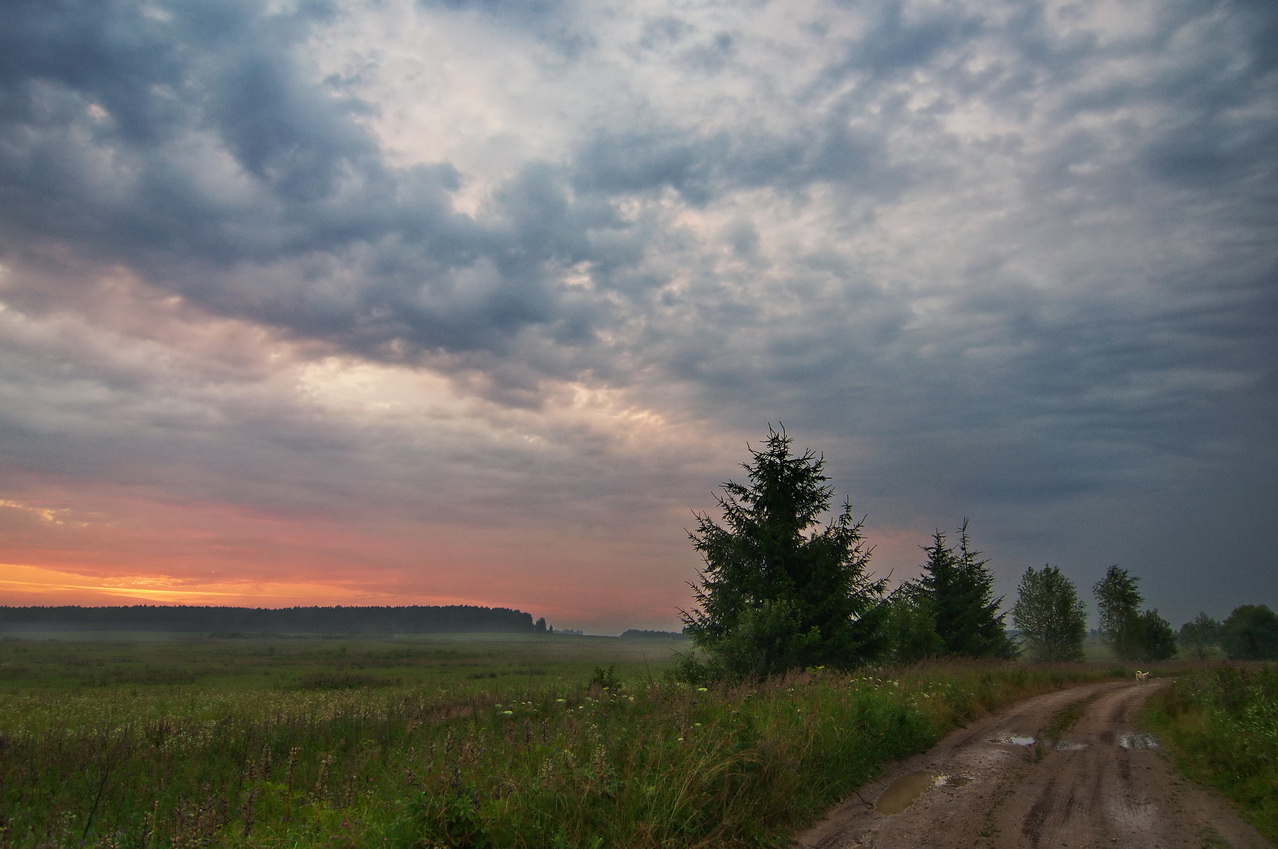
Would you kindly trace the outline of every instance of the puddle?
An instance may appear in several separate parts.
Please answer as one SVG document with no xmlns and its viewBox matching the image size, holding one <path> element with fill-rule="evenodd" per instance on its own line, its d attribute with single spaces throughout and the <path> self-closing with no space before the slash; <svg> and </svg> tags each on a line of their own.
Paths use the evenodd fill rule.
<svg viewBox="0 0 1278 849">
<path fill-rule="evenodd" d="M 1061 740 L 1056 743 L 1054 747 L 1055 751 L 1077 751 L 1086 749 L 1089 746 L 1085 743 Z"/>
<path fill-rule="evenodd" d="M 912 805 L 923 793 L 932 788 L 941 786 L 960 787 L 970 783 L 971 778 L 960 775 L 946 775 L 928 771 L 917 771 L 898 778 L 881 795 L 875 807 L 879 813 L 890 815 L 900 813 Z"/>
<path fill-rule="evenodd" d="M 1118 745 L 1127 749 L 1151 749 L 1158 748 L 1159 745 L 1153 735 L 1145 733 L 1124 733 L 1118 737 Z"/>
<path fill-rule="evenodd" d="M 907 809 L 927 790 L 944 781 L 944 776 L 930 771 L 917 771 L 900 777 L 883 792 L 875 806 L 879 813 L 890 815 L 897 814 Z"/>
<path fill-rule="evenodd" d="M 1015 735 L 1011 736 L 991 739 L 989 743 L 1022 746 L 1030 746 L 1034 745 L 1036 741 L 1034 737 L 1030 736 L 1024 736 Z"/>
</svg>

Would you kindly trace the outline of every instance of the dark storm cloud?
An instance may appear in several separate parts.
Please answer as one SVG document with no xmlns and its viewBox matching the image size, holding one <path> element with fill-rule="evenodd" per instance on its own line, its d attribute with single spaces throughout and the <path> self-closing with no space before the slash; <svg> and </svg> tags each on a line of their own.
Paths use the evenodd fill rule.
<svg viewBox="0 0 1278 849">
<path fill-rule="evenodd" d="M 936 133 L 939 146 L 912 152 L 889 138 L 901 126 L 928 133 L 926 118 L 872 92 L 906 68 L 954 67 L 953 59 L 992 34 L 1013 36 L 1008 46 L 1050 72 L 1030 89 L 1073 77 L 1082 57 L 1106 53 L 1085 36 L 1051 39 L 1040 14 L 1020 12 L 1000 34 L 986 18 L 958 11 L 912 12 L 895 3 L 870 8 L 866 29 L 823 74 L 827 83 L 856 76 L 872 87 L 837 98 L 782 134 L 753 129 L 696 134 L 670 128 L 597 130 L 560 166 L 531 163 L 499 189 L 484 217 L 453 213 L 451 199 L 465 179 L 451 164 L 392 168 L 357 117 L 372 107 L 321 85 L 299 47 L 310 30 L 338 13 L 319 4 L 285 16 L 263 17 L 255 5 L 195 3 L 155 16 L 122 4 L 50 12 L 20 3 L 6 6 L 3 76 L 7 94 L 3 181 L 8 249 L 22 256 L 22 242 L 66 239 L 145 271 L 148 279 L 218 311 L 263 320 L 381 357 L 397 342 L 411 350 L 494 350 L 522 328 L 543 328 L 569 345 L 588 341 L 593 325 L 615 319 L 598 300 L 564 297 L 553 276 L 576 263 L 597 263 L 606 279 L 637 281 L 644 250 L 612 200 L 671 187 L 693 205 L 709 205 L 736 191 L 763 188 L 796 193 L 824 183 L 881 203 L 949 181 L 955 144 Z M 1180 86 L 1180 73 L 1060 97 L 1056 120 L 1116 110 L 1179 91 L 1176 123 L 1138 133 L 1092 178 L 1071 177 L 1070 168 L 1104 160 L 1107 142 L 1094 130 L 1075 130 L 1026 160 L 1025 185 L 1051 204 L 1073 183 L 1112 193 L 1140 178 L 1117 170 L 1129 163 L 1176 184 L 1272 183 L 1273 122 L 1225 116 L 1226 92 L 1245 103 L 1256 96 L 1223 70 L 1191 87 Z M 566 6 L 483 3 L 443 3 L 448 10 L 471 8 L 533 30 L 545 19 L 567 16 Z M 1011 71 L 999 79 L 959 79 L 967 94 L 1000 107 Z M 646 26 L 642 42 L 682 40 L 688 25 L 666 17 Z M 1154 52 L 1174 32 L 1197 20 L 1192 6 L 1141 48 Z M 1238 73 L 1253 79 L 1264 63 L 1257 54 Z"/>
<path fill-rule="evenodd" d="M 982 26 L 982 18 L 952 9 L 934 9 L 916 13 L 899 2 L 869 3 L 864 9 L 868 23 L 865 33 L 846 45 L 846 58 L 841 64 L 831 69 L 830 76 L 838 76 L 853 70 L 867 70 L 873 77 L 888 77 L 912 68 L 928 64 L 941 52 L 979 33 Z"/>
<path fill-rule="evenodd" d="M 502 348 L 521 327 L 543 324 L 572 339 L 586 333 L 585 314 L 555 301 L 544 267 L 576 262 L 589 251 L 588 230 L 612 227 L 606 203 L 585 209 L 572 205 L 548 168 L 532 165 L 502 188 L 487 226 L 451 211 L 451 196 L 462 180 L 452 165 L 389 167 L 366 129 L 355 120 L 365 106 L 323 89 L 297 45 L 323 14 L 264 17 L 256 4 L 192 4 L 155 18 L 123 3 L 51 12 L 18 4 L 6 5 L 4 84 L 7 119 L 0 156 L 6 249 L 21 258 L 63 241 L 143 271 L 149 282 L 224 314 L 266 321 L 303 335 L 327 339 L 369 356 L 385 356 L 398 343 L 401 357 L 416 350 Z"/>
<path fill-rule="evenodd" d="M 376 148 L 338 102 L 300 80 L 303 71 L 294 56 L 296 21 L 260 18 L 252 4 L 181 4 L 170 17 L 155 19 L 125 4 L 89 4 L 84 10 L 65 6 L 48 14 L 22 4 L 7 4 L 6 55 L 17 58 L 3 68 L 11 115 L 5 130 L 6 199 L 52 235 L 85 236 L 143 251 L 195 250 L 208 261 L 233 262 L 283 245 L 240 241 L 257 227 L 235 228 L 245 214 L 261 216 L 254 224 L 282 229 L 279 217 L 247 206 L 315 202 L 332 195 L 344 169 L 368 168 Z M 229 157 L 252 178 L 244 203 L 213 197 L 212 186 L 197 185 L 200 169 L 208 169 L 215 180 L 231 178 L 217 157 Z"/>
<path fill-rule="evenodd" d="M 575 23 L 573 15 L 576 4 L 571 0 L 448 0 L 417 0 L 417 5 L 426 10 L 444 10 L 456 13 L 477 13 L 502 26 L 533 33 L 540 43 L 553 49 L 560 62 L 571 62 L 592 46 L 594 39 Z"/>
<path fill-rule="evenodd" d="M 672 130 L 597 133 L 575 157 L 574 185 L 578 190 L 608 194 L 651 193 L 667 187 L 675 190 L 689 203 L 702 206 L 741 189 L 763 188 L 800 192 L 819 182 L 839 185 L 850 191 L 886 199 L 900 192 L 911 176 L 895 162 L 891 151 L 877 135 L 848 128 L 845 115 L 836 113 L 798 128 L 789 136 L 767 135 L 748 130 L 732 136 L 723 131 L 701 138 Z"/>
<path fill-rule="evenodd" d="M 496 17 L 508 19 L 517 24 L 525 25 L 551 17 L 558 17 L 571 8 L 571 4 L 562 0 L 529 0 L 525 2 L 518 0 L 418 0 L 418 4 L 424 8 L 442 8 L 455 11 L 466 10 L 478 10 Z"/>
<path fill-rule="evenodd" d="M 0 257 L 6 320 L 28 335 L 6 341 L 0 438 L 29 475 L 98 469 L 104 477 L 177 490 L 193 465 L 209 472 L 188 486 L 201 497 L 321 503 L 320 489 L 359 500 L 359 478 L 379 479 L 397 497 L 431 484 L 407 470 L 423 449 L 396 427 L 336 421 L 365 411 L 358 393 L 337 413 L 272 400 L 296 389 L 271 383 L 270 356 L 400 364 L 449 376 L 455 390 L 483 407 L 494 434 L 466 447 L 457 423 L 436 459 L 443 484 L 484 505 L 512 505 L 529 480 L 554 480 L 555 503 L 607 501 L 610 479 L 684 492 L 655 474 L 609 468 L 613 444 L 589 427 L 553 419 L 554 405 L 588 407 L 565 383 L 622 393 L 626 405 L 711 431 L 758 435 L 781 420 L 806 444 L 828 452 L 855 501 L 886 522 L 950 525 L 972 512 L 1002 541 L 990 547 L 1037 564 L 1057 556 L 1031 542 L 1082 558 L 1050 515 L 1095 521 L 1088 557 L 1109 544 L 1130 553 L 1129 523 L 1159 534 L 1181 502 L 1259 518 L 1278 500 L 1272 480 L 1278 397 L 1278 257 L 1273 236 L 1278 188 L 1278 10 L 1268 3 L 1072 4 L 816 4 L 791 31 L 769 32 L 721 8 L 596 10 L 568 2 L 425 1 L 407 5 L 432 30 L 466 32 L 465 55 L 421 58 L 420 76 L 386 80 L 395 49 L 358 42 L 353 65 L 338 71 L 320 61 L 329 33 L 382 14 L 384 5 L 304 4 L 276 14 L 250 2 L 5 4 L 0 9 Z M 261 330 L 208 343 L 209 357 L 155 367 L 180 345 L 109 305 L 123 292 L 140 313 L 194 328 L 200 315 Z M 434 84 L 438 110 L 391 142 L 392 111 Z M 453 157 L 411 150 L 422 125 L 452 141 Z M 1233 534 L 1241 520 L 1216 513 L 1204 523 Z M 466 466 L 482 468 L 483 487 L 464 490 Z M 276 352 L 227 366 L 231 350 Z M 464 159 L 470 143 L 495 159 Z M 503 441 L 524 429 L 541 439 Z M 449 428 L 443 414 L 420 428 Z"/>
</svg>

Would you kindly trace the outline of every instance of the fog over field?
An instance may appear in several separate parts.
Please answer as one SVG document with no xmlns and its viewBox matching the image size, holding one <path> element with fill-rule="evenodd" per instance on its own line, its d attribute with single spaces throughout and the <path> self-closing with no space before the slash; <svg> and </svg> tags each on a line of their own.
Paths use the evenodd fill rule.
<svg viewBox="0 0 1278 849">
<path fill-rule="evenodd" d="M 963 522 L 1008 595 L 1027 566 L 1059 565 L 1094 610 L 1090 588 L 1115 562 L 1140 579 L 1146 602 L 1178 627 L 1202 609 L 1220 619 L 1241 603 L 1278 604 L 1278 575 L 1268 538 L 1278 516 L 1278 5 L 1262 2 L 706 2 L 519 0 L 0 3 L 0 604 L 479 605 L 510 607 L 593 633 L 676 628 L 700 562 L 685 533 L 775 424 L 824 456 L 836 493 L 862 515 L 877 574 L 914 577 L 931 533 Z"/>
</svg>

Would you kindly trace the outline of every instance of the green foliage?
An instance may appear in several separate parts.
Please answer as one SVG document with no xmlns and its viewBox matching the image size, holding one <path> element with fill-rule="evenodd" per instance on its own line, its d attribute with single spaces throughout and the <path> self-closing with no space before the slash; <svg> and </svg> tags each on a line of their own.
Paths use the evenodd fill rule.
<svg viewBox="0 0 1278 849">
<path fill-rule="evenodd" d="M 711 644 L 701 643 L 710 649 L 704 677 L 714 680 L 759 680 L 810 665 L 807 660 L 821 657 L 822 642 L 819 628 L 813 624 L 804 632 L 802 616 L 793 601 L 783 598 L 761 600 L 743 610 L 732 629 L 726 630 Z"/>
<path fill-rule="evenodd" d="M 1114 564 L 1108 570 L 1105 577 L 1095 585 L 1094 590 L 1098 605 L 1099 629 L 1103 639 L 1110 645 L 1120 660 L 1144 660 L 1145 649 L 1139 611 L 1143 598 L 1137 587 L 1138 579 Z"/>
<path fill-rule="evenodd" d="M 679 632 L 675 632 L 658 630 L 634 629 L 628 629 L 620 634 L 621 638 L 636 638 L 660 640 L 676 640 L 683 639 L 685 635 Z"/>
<path fill-rule="evenodd" d="M 937 625 L 930 598 L 915 583 L 907 582 L 892 593 L 888 600 L 885 628 L 891 648 L 887 659 L 894 664 L 905 665 L 940 656 L 944 653 L 945 646 L 938 632 Z"/>
<path fill-rule="evenodd" d="M 91 665 L 105 654 L 98 644 L 0 645 L 0 665 L 31 660 L 32 674 L 0 691 L 0 809 L 6 846 L 167 847 L 183 846 L 518 847 L 529 849 L 782 846 L 793 831 L 877 773 L 884 762 L 926 749 L 950 728 L 1009 702 L 1099 674 L 1085 669 L 1027 668 L 1020 664 L 948 664 L 912 669 L 898 675 L 813 671 L 747 687 L 701 688 L 652 682 L 603 692 L 589 688 L 581 668 L 630 667 L 627 645 L 618 641 L 552 640 L 530 636 L 525 642 L 435 643 L 380 648 L 373 657 L 358 642 L 340 659 L 330 646 L 279 644 L 291 655 L 249 688 L 216 677 L 225 655 L 184 645 L 161 663 L 153 646 L 110 646 L 105 653 L 122 665 L 140 660 L 195 668 L 196 685 L 111 685 L 89 689 L 56 677 L 53 667 Z M 463 665 L 473 673 L 498 672 L 497 685 L 482 691 L 433 686 L 449 672 L 438 667 L 410 683 L 368 690 L 299 690 L 297 665 L 310 666 L 321 648 L 333 664 L 390 660 L 392 650 Z M 518 679 L 503 673 L 533 651 L 544 666 L 560 669 L 544 650 L 556 642 L 571 654 L 562 668 L 571 675 Z"/>
<path fill-rule="evenodd" d="M 1085 609 L 1072 582 L 1056 567 L 1046 565 L 1040 572 L 1028 567 L 1022 578 L 1018 590 L 1018 599 L 1012 611 L 1013 621 L 1021 633 L 1025 649 L 1031 660 L 1038 662 L 1083 661 L 1083 643 L 1086 632 Z"/>
<path fill-rule="evenodd" d="M 590 685 L 591 689 L 612 690 L 620 687 L 620 680 L 616 672 L 615 664 L 611 664 L 606 669 L 601 666 L 595 668 L 592 674 Z"/>
<path fill-rule="evenodd" d="M 1219 644 L 1221 624 L 1204 612 L 1200 612 L 1193 621 L 1183 624 L 1179 633 L 1178 641 L 1182 650 L 1193 653 L 1200 661 L 1205 660 L 1209 649 Z"/>
<path fill-rule="evenodd" d="M 796 669 L 820 665 L 849 670 L 882 654 L 887 645 L 882 627 L 886 614 L 882 601 L 884 581 L 868 578 L 869 553 L 864 546 L 861 521 L 855 520 L 849 503 L 822 529 L 814 530 L 831 506 L 833 492 L 823 472 L 824 460 L 809 450 L 798 456 L 791 454 L 791 437 L 770 427 L 765 449 L 752 452 L 754 462 L 744 464 L 750 485 L 728 482 L 721 485 L 726 495 L 718 498 L 724 525 L 698 513 L 698 528 L 690 536 L 705 562 L 700 585 L 693 587 L 699 610 L 683 614 L 688 633 L 708 657 L 704 668 L 729 680 L 758 680 Z"/>
<path fill-rule="evenodd" d="M 1145 610 L 1139 617 L 1141 660 L 1158 661 L 1168 660 L 1176 654 L 1177 648 L 1176 637 L 1169 622 L 1161 617 L 1156 610 Z"/>
<path fill-rule="evenodd" d="M 1231 659 L 1258 660 L 1278 660 L 1278 615 L 1265 605 L 1244 605 L 1235 609 L 1221 626 L 1220 643 Z"/>
<path fill-rule="evenodd" d="M 531 614 L 517 610 L 463 605 L 441 606 L 360 606 L 264 608 L 170 605 L 136 605 L 103 607 L 58 606 L 50 607 L 0 607 L 0 632 L 65 631 L 184 633 L 205 633 L 225 639 L 243 639 L 245 635 L 276 636 L 300 634 L 362 636 L 390 638 L 397 634 L 484 632 L 489 633 L 529 633 L 535 629 Z"/>
<path fill-rule="evenodd" d="M 1004 615 L 997 613 L 1003 599 L 993 597 L 994 578 L 977 552 L 969 548 L 968 523 L 965 519 L 960 530 L 959 548 L 946 545 L 945 535 L 938 530 L 934 533 L 932 544 L 923 549 L 928 555 L 919 584 L 919 591 L 928 601 L 942 645 L 942 652 L 951 656 L 1009 658 L 1015 655 L 1015 647 L 1003 626 Z"/>
<path fill-rule="evenodd" d="M 1227 667 L 1202 670 L 1180 677 L 1152 699 L 1150 717 L 1165 741 L 1171 742 L 1179 767 L 1194 779 L 1217 787 L 1227 794 L 1256 828 L 1271 841 L 1278 842 L 1278 767 L 1278 666 L 1254 668 Z"/>
</svg>

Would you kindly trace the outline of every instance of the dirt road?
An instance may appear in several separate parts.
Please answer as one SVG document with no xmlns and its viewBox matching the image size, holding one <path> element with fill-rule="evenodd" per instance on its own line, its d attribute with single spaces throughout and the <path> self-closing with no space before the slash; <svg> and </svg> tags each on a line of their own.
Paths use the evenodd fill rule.
<svg viewBox="0 0 1278 849">
<path fill-rule="evenodd" d="M 1199 849 L 1204 846 L 1249 849 L 1273 846 L 1235 814 L 1224 799 L 1183 779 L 1152 736 L 1139 733 L 1135 720 L 1150 694 L 1165 684 L 1152 680 L 1146 684 L 1115 682 L 1079 687 L 1031 699 L 951 734 L 933 749 L 897 765 L 880 781 L 862 788 L 817 825 L 799 836 L 797 846 L 818 849 L 877 847 L 884 849 L 1031 849 L 1035 847 L 1158 847 L 1162 849 Z M 1083 714 L 1061 740 L 1039 739 L 1055 718 L 1072 707 Z"/>
</svg>

